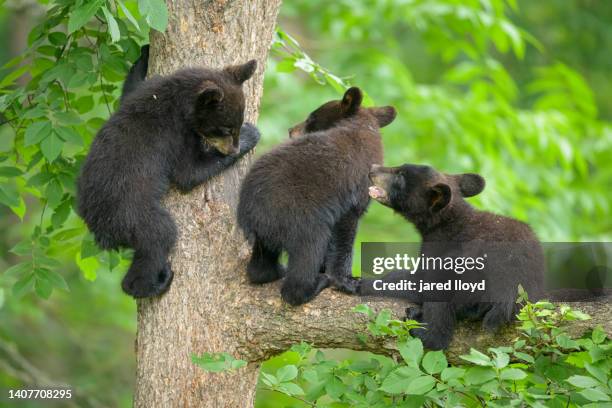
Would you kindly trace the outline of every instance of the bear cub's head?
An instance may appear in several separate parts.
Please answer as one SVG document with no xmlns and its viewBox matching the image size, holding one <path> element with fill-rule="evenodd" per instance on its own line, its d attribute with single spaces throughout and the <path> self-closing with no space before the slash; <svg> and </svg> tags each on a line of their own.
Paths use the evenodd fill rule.
<svg viewBox="0 0 612 408">
<path fill-rule="evenodd" d="M 197 91 L 196 103 L 194 111 L 194 125 L 197 132 L 204 140 L 208 144 L 212 146 L 221 153 L 225 155 L 235 154 L 239 152 L 239 144 L 240 130 L 244 120 L 245 101 L 242 84 L 254 74 L 257 64 L 254 59 L 242 65 L 229 66 L 219 71 L 213 76 L 203 81 Z"/>
<path fill-rule="evenodd" d="M 335 126 L 343 120 L 351 118 L 361 119 L 374 124 L 381 128 L 393 122 L 396 116 L 396 112 L 394 108 L 390 106 L 378 107 L 361 107 L 363 96 L 362 91 L 356 87 L 351 87 L 345 93 L 342 100 L 336 100 L 330 101 L 324 104 L 311 113 L 306 120 L 289 129 L 289 136 L 292 138 L 301 136 L 305 134 L 329 129 Z"/>
<path fill-rule="evenodd" d="M 429 166 L 406 164 L 398 167 L 385 167 L 377 165 L 372 166 L 369 177 L 373 185 L 369 189 L 369 194 L 373 199 L 403 215 L 412 222 L 419 223 L 430 219 L 446 209 L 463 200 L 464 197 L 472 197 L 482 192 L 485 186 L 485 179 L 477 174 L 470 173 L 454 175 L 441 173 Z"/>
</svg>

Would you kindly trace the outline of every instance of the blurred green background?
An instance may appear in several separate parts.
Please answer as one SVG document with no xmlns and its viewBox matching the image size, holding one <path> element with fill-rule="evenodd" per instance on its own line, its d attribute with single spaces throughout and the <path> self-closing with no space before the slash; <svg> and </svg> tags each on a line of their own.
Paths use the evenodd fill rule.
<svg viewBox="0 0 612 408">
<path fill-rule="evenodd" d="M 309 112 L 327 100 L 340 98 L 338 88 L 313 81 L 313 75 L 325 82 L 324 72 L 341 76 L 343 82 L 362 87 L 376 105 L 394 105 L 399 113 L 395 122 L 383 130 L 386 164 L 427 163 L 447 172 L 478 172 L 487 179 L 487 189 L 471 202 L 480 207 L 513 216 L 531 224 L 543 241 L 611 240 L 610 208 L 612 180 L 612 83 L 608 77 L 612 69 L 612 2 L 592 0 L 500 1 L 288 1 L 282 6 L 278 25 L 292 36 L 312 59 L 287 57 L 277 48 L 268 60 L 259 123 L 263 136 L 256 154 L 261 154 L 287 138 L 287 128 L 304 119 Z M 121 268 L 97 273 L 96 281 L 86 280 L 71 258 L 57 256 L 64 262 L 60 271 L 71 291 L 56 290 L 47 301 L 32 293 L 12 297 L 9 282 L 0 282 L 0 326 L 0 387 L 18 387 L 33 376 L 42 375 L 80 390 L 82 406 L 130 406 L 134 374 L 135 302 L 120 291 Z M 0 64 L 23 51 L 29 28 L 42 16 L 37 2 L 9 2 L 0 12 Z M 363 241 L 417 241 L 413 227 L 381 206 L 373 203 L 360 225 L 355 255 L 355 273 L 359 267 L 359 244 Z M 23 223 L 5 206 L 0 206 L 0 271 L 19 261 L 19 257 L 7 251 L 38 225 L 42 206 L 31 196 Z M 258 396 L 258 407 L 284 406 L 283 397 L 262 392 Z M 10 149 L 10 136 L 0 128 L 0 151 Z M 278 362 L 292 359 L 290 352 L 265 364 L 264 369 L 273 369 Z"/>
</svg>

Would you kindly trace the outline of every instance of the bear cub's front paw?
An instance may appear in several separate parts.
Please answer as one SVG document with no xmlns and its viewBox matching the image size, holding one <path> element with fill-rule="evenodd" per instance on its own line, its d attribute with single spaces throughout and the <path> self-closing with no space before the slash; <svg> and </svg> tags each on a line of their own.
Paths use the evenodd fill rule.
<svg viewBox="0 0 612 408">
<path fill-rule="evenodd" d="M 337 277 L 331 274 L 329 277 L 331 285 L 335 290 L 345 293 L 350 294 L 355 294 L 359 293 L 361 282 L 361 280 L 353 278 L 352 276 Z"/>
<path fill-rule="evenodd" d="M 260 138 L 260 133 L 258 129 L 252 123 L 245 122 L 242 126 L 240 132 L 240 155 L 244 154 L 248 152 L 254 148 L 258 142 Z"/>
</svg>

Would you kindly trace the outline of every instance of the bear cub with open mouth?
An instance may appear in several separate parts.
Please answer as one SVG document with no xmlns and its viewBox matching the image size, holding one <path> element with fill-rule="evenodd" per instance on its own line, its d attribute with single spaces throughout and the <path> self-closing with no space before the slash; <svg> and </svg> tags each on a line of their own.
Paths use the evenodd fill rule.
<svg viewBox="0 0 612 408">
<path fill-rule="evenodd" d="M 545 263 L 542 248 L 535 234 L 527 224 L 514 219 L 475 209 L 463 198 L 477 195 L 484 189 L 485 180 L 477 174 L 443 174 L 428 166 L 406 164 L 395 168 L 373 166 L 369 175 L 373 185 L 369 189 L 370 196 L 382 204 L 391 208 L 415 225 L 422 238 L 420 255 L 424 258 L 437 259 L 477 257 L 487 254 L 485 266 L 482 270 L 474 270 L 458 275 L 453 271 L 449 273 L 440 267 L 417 271 L 416 275 L 435 282 L 451 277 L 467 281 L 486 281 L 486 290 L 478 293 L 467 295 L 452 290 L 445 293 L 443 299 L 428 294 L 409 291 L 381 291 L 374 288 L 375 279 L 362 279 L 360 293 L 364 295 L 380 295 L 404 298 L 419 305 L 407 309 L 407 318 L 425 323 L 425 329 L 415 329 L 412 334 L 422 339 L 424 345 L 431 349 L 446 349 L 452 338 L 456 320 L 464 318 L 477 320 L 482 319 L 484 328 L 494 330 L 514 319 L 518 309 L 516 302 L 519 283 L 525 288 L 531 300 L 537 300 L 543 296 Z M 415 280 L 408 271 L 395 271 L 384 277 L 383 282 L 399 282 L 404 279 Z"/>
</svg>

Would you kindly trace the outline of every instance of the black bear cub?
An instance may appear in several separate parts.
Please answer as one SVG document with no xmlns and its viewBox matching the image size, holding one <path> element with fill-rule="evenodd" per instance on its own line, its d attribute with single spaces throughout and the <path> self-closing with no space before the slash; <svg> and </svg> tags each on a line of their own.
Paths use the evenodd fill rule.
<svg viewBox="0 0 612 408">
<path fill-rule="evenodd" d="M 380 295 L 402 297 L 417 303 L 417 307 L 407 309 L 407 318 L 426 323 L 426 329 L 415 329 L 412 333 L 422 339 L 424 345 L 431 349 L 445 349 L 452 339 L 456 319 L 482 319 L 484 328 L 493 330 L 513 320 L 518 310 L 515 302 L 519 283 L 525 288 L 532 300 L 540 299 L 543 295 L 544 259 L 542 248 L 536 236 L 528 225 L 517 220 L 476 209 L 463 199 L 479 194 L 484 188 L 485 182 L 481 176 L 474 174 L 451 175 L 440 173 L 430 167 L 408 164 L 394 168 L 373 166 L 370 177 L 373 184 L 370 188 L 371 197 L 400 214 L 415 225 L 422 238 L 421 255 L 423 259 L 461 259 L 476 258 L 485 254 L 485 258 L 481 258 L 482 269 L 457 274 L 444 272 L 440 264 L 424 271 L 422 266 L 415 276 L 428 278 L 430 282 L 451 277 L 467 281 L 486 281 L 486 291 L 466 296 L 455 290 L 446 293 L 446 299 L 434 299 L 428 294 L 409 291 L 378 292 L 373 285 L 375 280 L 363 279 L 359 291 L 365 295 Z M 407 271 L 396 271 L 383 278 L 384 282 L 398 282 L 408 277 Z"/>
<path fill-rule="evenodd" d="M 169 214 L 159 203 L 171 183 L 185 193 L 221 172 L 254 147 L 259 139 L 259 133 L 253 125 L 243 123 L 245 102 L 241 84 L 252 76 L 256 68 L 256 60 L 243 65 L 231 66 L 221 70 L 199 69 L 186 69 L 165 77 L 157 76 L 141 83 L 146 67 L 142 67 L 129 74 L 133 84 L 126 86 L 120 107 L 102 127 L 93 142 L 78 179 L 78 211 L 94 235 L 97 243 L 102 249 L 131 248 L 135 250 L 133 261 L 122 283 L 123 291 L 137 298 L 159 295 L 169 288 L 173 274 L 166 260 L 175 242 L 177 233 L 175 223 Z"/>
<path fill-rule="evenodd" d="M 359 218 L 368 206 L 369 169 L 374 163 L 382 163 L 383 153 L 380 129 L 392 122 L 396 114 L 393 107 L 361 107 L 362 93 L 358 88 L 349 88 L 341 100 L 331 101 L 323 105 L 310 114 L 306 121 L 290 129 L 291 139 L 261 157 L 252 167 L 242 184 L 238 209 L 238 223 L 248 237 L 254 240 L 252 257 L 246 270 L 251 283 L 271 282 L 285 276 L 281 291 L 282 298 L 291 305 L 299 305 L 309 301 L 330 284 L 343 291 L 354 293 L 357 285 L 351 274 L 352 249 Z M 282 250 L 287 250 L 289 259 L 286 274 L 279 262 Z"/>
</svg>

